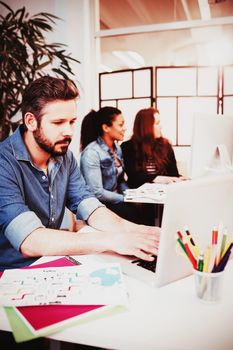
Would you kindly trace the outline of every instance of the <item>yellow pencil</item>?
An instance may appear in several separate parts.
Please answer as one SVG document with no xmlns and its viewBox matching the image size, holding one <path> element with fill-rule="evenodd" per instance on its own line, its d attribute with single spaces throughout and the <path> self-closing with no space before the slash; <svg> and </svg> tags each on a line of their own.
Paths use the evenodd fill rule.
<svg viewBox="0 0 233 350">
<path fill-rule="evenodd" d="M 212 272 L 215 264 L 216 258 L 217 249 L 217 245 L 216 244 L 212 244 L 211 247 L 210 251 L 210 255 L 208 267 L 208 272 Z"/>
<path fill-rule="evenodd" d="M 233 233 L 229 241 L 229 243 L 228 241 L 225 245 L 225 247 L 224 251 L 221 255 L 222 258 L 223 254 L 224 256 L 231 243 L 233 243 Z"/>
<path fill-rule="evenodd" d="M 220 257 L 219 257 L 221 260 L 221 256 L 222 257 L 225 250 L 225 248 L 227 240 L 227 234 L 228 233 L 224 232 L 222 238 L 221 248 L 220 253 Z"/>
<path fill-rule="evenodd" d="M 208 246 L 205 253 L 204 264 L 203 268 L 203 272 L 208 272 L 209 263 L 210 257 L 210 246 Z"/>
<path fill-rule="evenodd" d="M 221 258 L 221 250 L 223 239 L 223 225 L 224 224 L 220 223 L 218 229 L 218 239 L 217 243 L 216 258 L 215 263 L 217 266 Z"/>
<path fill-rule="evenodd" d="M 200 255 L 200 248 L 196 245 L 192 236 L 187 228 L 185 228 L 186 238 L 189 242 L 190 243 L 189 246 L 194 254 L 197 259 Z"/>
</svg>

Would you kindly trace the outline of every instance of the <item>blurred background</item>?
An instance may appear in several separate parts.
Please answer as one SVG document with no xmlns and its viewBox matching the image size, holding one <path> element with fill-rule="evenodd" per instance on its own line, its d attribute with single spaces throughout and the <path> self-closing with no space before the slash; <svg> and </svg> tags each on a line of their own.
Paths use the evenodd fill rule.
<svg viewBox="0 0 233 350">
<path fill-rule="evenodd" d="M 127 126 L 126 139 L 130 137 L 135 114 L 140 109 L 152 106 L 159 108 L 163 134 L 173 143 L 181 172 L 188 173 L 191 152 L 193 120 L 194 113 L 204 112 L 215 115 L 220 114 L 233 115 L 233 0 L 42 0 L 38 1 L 24 0 L 5 0 L 15 10 L 24 6 L 31 16 L 39 12 L 49 12 L 62 19 L 55 21 L 53 32 L 48 34 L 48 40 L 65 44 L 69 53 L 81 63 L 72 62 L 72 68 L 75 74 L 72 78 L 78 83 L 80 91 L 80 99 L 78 103 L 78 115 L 77 132 L 71 145 L 75 154 L 79 157 L 79 139 L 81 120 L 92 108 L 96 109 L 108 105 L 115 106 L 122 110 Z"/>
<path fill-rule="evenodd" d="M 233 24 L 232 20 L 233 12 L 233 0 L 117 0 L 100 0 L 101 58 L 101 63 L 108 69 L 114 70 L 118 69 L 157 65 L 205 65 L 228 64 L 233 62 Z"/>
</svg>

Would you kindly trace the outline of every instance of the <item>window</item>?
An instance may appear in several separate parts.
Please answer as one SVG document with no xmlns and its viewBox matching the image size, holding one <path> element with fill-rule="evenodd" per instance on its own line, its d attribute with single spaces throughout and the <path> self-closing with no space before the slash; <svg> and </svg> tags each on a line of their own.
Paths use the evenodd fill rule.
<svg viewBox="0 0 233 350">
<path fill-rule="evenodd" d="M 189 162 L 190 154 L 190 147 L 192 140 L 192 133 L 193 115 L 198 112 L 204 112 L 233 115 L 233 66 L 228 66 L 221 69 L 220 67 L 192 66 L 186 66 L 175 67 L 149 67 L 140 69 L 120 71 L 116 71 L 111 73 L 100 73 L 100 107 L 108 105 L 118 107 L 122 112 L 125 118 L 127 130 L 125 140 L 131 136 L 135 115 L 140 109 L 155 106 L 159 109 L 161 124 L 163 135 L 171 141 L 174 147 L 177 158 Z"/>
<path fill-rule="evenodd" d="M 152 67 L 132 70 L 119 71 L 111 73 L 100 73 L 100 107 L 109 106 L 113 106 L 119 108 L 125 118 L 126 126 L 126 139 L 131 136 L 134 118 L 138 110 L 152 106 L 153 102 L 153 93 L 152 91 L 153 87 L 152 78 L 153 78 Z"/>
</svg>

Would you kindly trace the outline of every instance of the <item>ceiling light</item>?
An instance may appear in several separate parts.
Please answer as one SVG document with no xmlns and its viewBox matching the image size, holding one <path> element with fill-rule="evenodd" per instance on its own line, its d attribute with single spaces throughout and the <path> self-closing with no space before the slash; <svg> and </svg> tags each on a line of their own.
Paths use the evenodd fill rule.
<svg viewBox="0 0 233 350">
<path fill-rule="evenodd" d="M 129 68 L 139 68 L 145 66 L 145 62 L 142 56 L 136 52 L 134 51 L 120 51 L 114 50 L 116 51 L 112 51 L 112 54 L 118 58 Z"/>
<path fill-rule="evenodd" d="M 209 4 L 207 0 L 198 0 L 199 7 L 201 15 L 201 19 L 206 20 L 212 19 L 211 18 L 211 16 Z"/>
</svg>

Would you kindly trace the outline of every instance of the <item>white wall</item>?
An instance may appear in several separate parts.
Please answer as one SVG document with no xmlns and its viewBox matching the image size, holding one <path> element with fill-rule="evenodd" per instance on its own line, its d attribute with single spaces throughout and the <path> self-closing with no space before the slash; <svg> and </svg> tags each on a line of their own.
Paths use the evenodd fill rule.
<svg viewBox="0 0 233 350">
<path fill-rule="evenodd" d="M 78 84 L 80 92 L 80 98 L 78 104 L 78 119 L 76 131 L 71 147 L 76 156 L 78 156 L 79 150 L 79 134 L 81 121 L 85 114 L 92 108 L 98 108 L 98 76 L 96 68 L 96 61 L 94 32 L 95 28 L 95 7 L 97 2 L 93 0 L 41 0 L 37 1 L 27 0 L 6 0 L 7 4 L 14 10 L 18 9 L 24 6 L 31 16 L 40 12 L 47 12 L 57 16 L 63 20 L 57 20 L 52 33 L 48 33 L 47 37 L 49 42 L 58 42 L 67 45 L 66 49 L 67 53 L 71 53 L 71 56 L 79 60 L 80 64 L 72 63 L 71 65 L 75 74 L 74 81 Z"/>
</svg>

